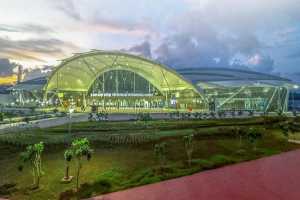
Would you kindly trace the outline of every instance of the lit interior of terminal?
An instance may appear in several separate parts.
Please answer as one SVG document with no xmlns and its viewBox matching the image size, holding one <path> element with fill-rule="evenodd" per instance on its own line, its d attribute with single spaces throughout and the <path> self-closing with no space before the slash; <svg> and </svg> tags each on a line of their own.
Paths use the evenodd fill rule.
<svg viewBox="0 0 300 200">
<path fill-rule="evenodd" d="M 89 112 L 92 107 L 108 112 L 148 112 L 193 111 L 202 112 L 242 110 L 261 112 L 275 112 L 287 110 L 289 92 L 293 85 L 290 80 L 276 76 L 250 71 L 220 68 L 185 68 L 176 70 L 145 58 L 120 52 L 100 51 L 94 51 L 78 54 L 64 60 L 59 64 L 49 77 L 35 79 L 22 82 L 9 89 L 13 97 L 9 105 L 27 107 L 33 106 L 65 109 L 72 106 L 79 112 Z"/>
</svg>

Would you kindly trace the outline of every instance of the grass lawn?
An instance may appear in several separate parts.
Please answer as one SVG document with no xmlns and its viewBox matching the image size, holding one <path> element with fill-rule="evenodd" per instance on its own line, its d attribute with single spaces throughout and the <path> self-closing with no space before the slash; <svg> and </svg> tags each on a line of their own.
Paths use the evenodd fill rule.
<svg viewBox="0 0 300 200">
<path fill-rule="evenodd" d="M 0 186 L 7 183 L 13 183 L 17 185 L 8 191 L 0 190 L 0 196 L 7 196 L 11 199 L 55 199 L 62 198 L 67 199 L 72 196 L 71 188 L 75 188 L 75 180 L 68 184 L 63 184 L 59 182 L 64 175 L 65 165 L 63 154 L 68 142 L 77 137 L 86 137 L 91 141 L 94 152 L 91 161 L 84 161 L 80 179 L 81 186 L 80 191 L 80 198 L 84 198 L 131 187 L 160 181 L 226 165 L 259 158 L 298 148 L 299 145 L 288 143 L 276 125 L 276 120 L 265 124 L 262 118 L 253 118 L 249 119 L 236 120 L 168 121 L 130 122 L 88 122 L 73 124 L 71 137 L 67 133 L 67 125 L 53 128 L 29 130 L 22 133 L 12 133 L 8 135 L 0 135 Z M 41 180 L 40 188 L 32 191 L 27 188 L 32 182 L 30 167 L 26 166 L 22 172 L 17 171 L 19 153 L 23 150 L 26 144 L 33 143 L 43 141 L 47 145 L 42 160 L 44 175 Z M 257 141 L 257 151 L 253 150 L 254 145 L 244 138 L 241 143 L 235 133 L 237 125 L 243 130 L 253 126 L 262 131 L 262 138 Z M 194 145 L 192 165 L 189 167 L 186 162 L 187 158 L 182 137 L 194 133 L 193 147 Z M 157 161 L 154 152 L 154 145 L 161 142 L 166 142 L 166 162 L 162 168 Z M 71 162 L 70 174 L 75 176 L 75 162 Z M 9 191 L 10 195 L 3 195 Z"/>
</svg>

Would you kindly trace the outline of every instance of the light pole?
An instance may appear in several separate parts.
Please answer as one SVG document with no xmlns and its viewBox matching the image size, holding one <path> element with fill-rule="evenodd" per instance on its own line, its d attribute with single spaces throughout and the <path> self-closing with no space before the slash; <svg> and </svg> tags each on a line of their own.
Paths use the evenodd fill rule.
<svg viewBox="0 0 300 200">
<path fill-rule="evenodd" d="M 71 121 L 72 117 L 72 113 L 74 112 L 74 108 L 70 107 L 69 108 L 69 119 L 68 130 L 69 136 L 71 133 L 72 119 Z"/>
<path fill-rule="evenodd" d="M 293 111 L 294 113 L 295 111 L 295 91 L 300 88 L 299 87 L 298 85 L 293 85 L 293 88 L 294 90 L 292 94 L 293 96 L 292 95 L 293 104 L 292 102 L 293 108 L 292 107 Z"/>
</svg>

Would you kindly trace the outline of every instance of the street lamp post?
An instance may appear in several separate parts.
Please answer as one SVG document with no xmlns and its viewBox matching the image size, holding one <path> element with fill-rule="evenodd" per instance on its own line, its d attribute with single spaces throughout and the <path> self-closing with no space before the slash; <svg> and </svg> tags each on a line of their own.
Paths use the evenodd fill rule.
<svg viewBox="0 0 300 200">
<path fill-rule="evenodd" d="M 292 100 L 293 100 L 292 104 L 293 108 L 292 109 L 294 113 L 295 111 L 295 91 L 300 88 L 299 87 L 298 85 L 294 85 L 293 88 L 294 90 L 292 94 Z"/>
<path fill-rule="evenodd" d="M 69 119 L 68 130 L 69 136 L 71 133 L 72 119 L 72 113 L 74 112 L 74 108 L 70 107 L 69 110 Z"/>
</svg>

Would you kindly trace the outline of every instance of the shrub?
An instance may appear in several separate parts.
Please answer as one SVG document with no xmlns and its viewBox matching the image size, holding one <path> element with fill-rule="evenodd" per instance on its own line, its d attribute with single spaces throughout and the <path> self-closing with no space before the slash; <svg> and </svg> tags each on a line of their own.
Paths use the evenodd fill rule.
<svg viewBox="0 0 300 200">
<path fill-rule="evenodd" d="M 59 196 L 59 200 L 66 200 L 75 199 L 75 196 L 77 199 L 81 199 L 88 198 L 96 194 L 101 194 L 106 193 L 110 191 L 112 187 L 112 185 L 109 180 L 103 179 L 101 179 L 92 183 L 84 183 L 80 185 L 77 192 L 73 190 L 67 190 L 63 192 L 61 192 Z"/>
<path fill-rule="evenodd" d="M 12 191 L 13 193 L 16 189 L 15 186 L 16 188 L 16 183 L 7 183 L 5 184 L 4 184 L 0 186 L 0 194 L 1 196 L 6 195 L 10 195 Z"/>
<path fill-rule="evenodd" d="M 205 170 L 205 169 L 209 169 L 213 168 L 213 163 L 211 161 L 203 159 L 196 159 L 192 160 L 193 163 L 198 164 L 199 164 L 201 168 Z"/>
<path fill-rule="evenodd" d="M 63 192 L 61 192 L 58 199 L 61 200 L 67 200 L 74 199 L 75 196 L 76 198 L 76 192 L 75 194 L 74 190 L 70 189 L 68 190 L 67 190 Z"/>
<path fill-rule="evenodd" d="M 151 113 L 138 113 L 137 118 L 138 121 L 144 121 L 144 122 L 152 120 L 152 118 L 150 114 Z"/>
<path fill-rule="evenodd" d="M 212 164 L 212 166 L 210 166 L 214 168 L 222 166 L 229 164 L 232 164 L 236 162 L 235 160 L 228 156 L 222 155 L 223 154 L 219 154 L 212 156 L 209 160 Z"/>
<path fill-rule="evenodd" d="M 144 185 L 153 183 L 161 181 L 161 180 L 158 176 L 155 176 L 151 177 L 144 177 L 144 178 L 140 180 L 139 184 Z"/>
<path fill-rule="evenodd" d="M 94 195 L 95 194 L 101 194 L 106 193 L 110 191 L 112 186 L 110 182 L 111 181 L 109 181 L 105 179 L 101 179 L 93 183 L 87 183 L 81 184 L 79 189 L 77 193 L 77 197 L 81 198 L 79 199 L 88 198 Z"/>
<path fill-rule="evenodd" d="M 26 117 L 22 120 L 24 120 L 24 122 L 29 123 L 30 122 L 30 118 L 28 117 Z"/>
</svg>

